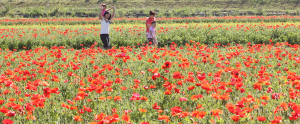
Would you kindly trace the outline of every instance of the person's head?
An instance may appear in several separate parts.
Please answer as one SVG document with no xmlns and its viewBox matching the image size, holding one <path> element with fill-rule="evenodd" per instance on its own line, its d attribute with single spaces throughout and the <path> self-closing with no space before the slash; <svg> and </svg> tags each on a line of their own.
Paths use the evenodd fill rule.
<svg viewBox="0 0 300 124">
<path fill-rule="evenodd" d="M 111 18 L 111 13 L 108 11 L 107 10 L 104 14 L 104 18 L 108 19 L 109 21 Z"/>
<path fill-rule="evenodd" d="M 154 18 L 155 16 L 155 12 L 151 10 L 149 13 L 149 17 Z"/>
<path fill-rule="evenodd" d="M 103 9 L 106 9 L 107 8 L 105 4 L 102 4 Z"/>
<path fill-rule="evenodd" d="M 155 29 L 156 25 L 156 21 L 152 21 L 151 23 L 153 28 L 154 27 Z"/>
</svg>

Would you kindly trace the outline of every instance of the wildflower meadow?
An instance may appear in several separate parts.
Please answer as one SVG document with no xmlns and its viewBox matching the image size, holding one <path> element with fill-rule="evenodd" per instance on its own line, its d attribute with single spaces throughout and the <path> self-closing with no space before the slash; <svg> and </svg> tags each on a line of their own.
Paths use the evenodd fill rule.
<svg viewBox="0 0 300 124">
<path fill-rule="evenodd" d="M 145 24 L 138 22 L 143 20 L 123 22 L 114 21 L 110 28 L 111 43 L 113 47 L 109 49 L 102 49 L 102 44 L 100 40 L 100 27 L 99 22 L 94 24 L 83 20 L 66 21 L 60 20 L 59 25 L 51 21 L 33 22 L 29 23 L 23 20 L 7 22 L 1 19 L 0 38 L 0 120 L 3 124 L 19 123 L 51 123 L 109 124 L 113 123 L 122 124 L 156 124 L 160 123 L 179 124 L 228 123 L 267 124 L 272 123 L 295 124 L 300 123 L 300 36 L 300 23 L 292 20 L 284 21 L 267 21 L 243 18 L 249 21 L 238 21 L 237 17 L 232 21 L 225 19 L 221 22 L 214 22 L 221 19 L 211 19 L 207 23 L 200 19 L 191 19 L 187 22 L 175 22 L 157 21 L 157 34 L 159 43 L 158 48 L 146 43 L 145 34 Z M 271 17 L 264 16 L 266 20 Z"/>
</svg>

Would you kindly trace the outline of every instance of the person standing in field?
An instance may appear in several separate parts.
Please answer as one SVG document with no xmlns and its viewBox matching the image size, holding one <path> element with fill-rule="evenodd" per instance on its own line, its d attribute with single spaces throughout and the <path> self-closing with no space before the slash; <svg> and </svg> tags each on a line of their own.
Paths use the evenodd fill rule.
<svg viewBox="0 0 300 124">
<path fill-rule="evenodd" d="M 109 34 L 109 30 L 110 20 L 114 18 L 115 12 L 115 7 L 111 7 L 113 8 L 113 12 L 112 15 L 109 11 L 105 11 L 104 15 L 102 15 L 103 10 L 103 6 L 100 7 L 101 9 L 99 16 L 99 19 L 101 23 L 101 28 L 100 37 L 103 44 L 104 49 L 108 49 L 111 48 L 110 43 Z"/>
<path fill-rule="evenodd" d="M 157 47 L 158 45 L 156 34 L 156 28 L 155 30 L 156 25 L 156 21 L 152 21 L 151 24 L 152 25 L 149 29 L 148 42 L 150 44 L 155 44 L 153 45 Z"/>
<path fill-rule="evenodd" d="M 146 37 L 148 40 L 149 30 L 149 28 L 153 25 L 151 23 L 154 21 L 156 21 L 155 16 L 155 12 L 154 11 L 150 11 L 149 14 L 149 16 L 146 21 Z"/>
<path fill-rule="evenodd" d="M 102 15 L 103 17 L 105 12 L 110 10 L 114 8 L 113 7 L 109 9 L 107 9 L 106 4 L 102 4 Z"/>
<path fill-rule="evenodd" d="M 113 7 L 109 9 L 107 9 L 106 4 L 104 4 L 100 5 L 103 7 L 102 10 L 102 15 L 103 17 L 105 12 L 110 10 L 114 8 L 115 7 Z M 108 22 L 113 23 L 111 21 Z"/>
</svg>

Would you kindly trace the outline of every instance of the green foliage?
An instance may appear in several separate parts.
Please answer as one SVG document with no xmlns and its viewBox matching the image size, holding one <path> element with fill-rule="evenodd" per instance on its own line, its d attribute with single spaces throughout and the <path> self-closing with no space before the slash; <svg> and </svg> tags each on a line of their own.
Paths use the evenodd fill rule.
<svg viewBox="0 0 300 124">
<path fill-rule="evenodd" d="M 76 13 L 77 12 L 73 11 L 71 13 L 71 17 L 75 17 Z"/>
<path fill-rule="evenodd" d="M 281 23 L 290 22 L 300 22 L 300 17 L 272 17 L 272 18 L 260 16 L 253 16 L 249 17 L 232 17 L 229 19 L 226 17 L 215 18 L 213 17 L 190 17 L 178 18 L 178 17 L 162 19 L 158 20 L 160 24 L 181 23 L 258 23 L 262 22 L 273 23 L 283 22 Z M 99 12 L 98 11 L 97 17 L 93 18 L 66 18 L 67 20 L 70 19 L 74 21 L 70 21 L 66 22 L 63 20 L 58 20 L 50 18 L 50 19 L 41 20 L 29 19 L 30 20 L 27 24 L 20 20 L 12 22 L 11 21 L 7 21 L 1 22 L 1 25 L 5 26 L 6 25 L 38 25 L 42 24 L 49 25 L 65 25 L 63 24 L 72 25 L 93 24 L 100 24 L 100 21 L 97 20 Z M 114 19 L 114 23 L 121 24 L 144 24 L 144 18 L 124 18 L 120 19 Z M 84 12 L 71 11 L 71 15 L 69 15 L 73 17 L 77 14 L 89 14 L 92 13 L 88 11 Z M 116 16 L 125 15 L 129 13 L 125 13 L 121 10 L 122 11 L 116 11 Z M 164 16 L 164 11 L 159 11 L 161 12 L 157 13 L 157 17 L 161 16 L 160 17 Z M 30 14 L 29 12 L 25 12 L 25 14 Z M 129 14 L 130 17 L 133 14 Z M 66 13 L 67 11 L 63 12 Z M 55 15 L 59 16 L 58 14 Z M 171 16 L 173 16 L 172 13 Z"/>
<path fill-rule="evenodd" d="M 196 24 L 177 24 L 177 26 L 164 26 L 170 24 L 158 22 L 157 35 L 160 47 L 167 46 L 174 42 L 179 46 L 183 46 L 191 40 L 202 44 L 213 45 L 216 43 L 224 45 L 231 44 L 245 44 L 249 43 L 258 44 L 268 44 L 270 39 L 273 39 L 272 43 L 283 42 L 288 42 L 291 44 L 300 44 L 300 29 L 296 27 L 290 26 L 284 27 L 284 26 L 274 29 L 267 26 L 259 26 L 252 28 L 245 28 L 250 25 L 244 25 L 237 30 L 235 26 L 229 25 L 224 25 L 221 27 L 214 25 L 210 26 L 204 23 L 200 25 Z M 89 46 L 98 41 L 98 47 L 102 45 L 97 27 L 91 25 L 85 24 L 88 27 L 80 27 L 71 29 L 64 26 L 58 26 L 60 31 L 55 31 L 59 29 L 53 27 L 43 30 L 40 28 L 32 28 L 29 30 L 20 28 L 18 34 L 11 36 L 4 32 L 3 36 L 7 35 L 12 38 L 3 37 L 0 42 L 2 48 L 17 49 L 21 49 L 24 47 L 31 49 L 32 45 L 49 47 L 56 46 L 66 46 L 78 49 L 83 47 L 81 46 Z M 111 44 L 116 47 L 127 46 L 135 46 L 137 43 L 142 44 L 146 43 L 146 39 L 144 35 L 144 31 L 139 30 L 145 25 L 143 24 L 135 26 L 133 24 L 125 26 L 119 24 L 114 27 L 111 27 L 110 32 Z M 39 30 L 36 39 L 33 35 L 34 31 L 31 30 Z M 69 24 L 66 20 L 63 24 Z M 21 33 L 25 31 L 25 35 Z M 45 35 L 43 37 L 39 34 Z"/>
<path fill-rule="evenodd" d="M 41 16 L 42 14 L 41 9 L 37 8 L 33 8 L 30 12 L 30 15 L 31 17 L 36 16 Z"/>
<path fill-rule="evenodd" d="M 4 10 L 2 10 L 1 14 L 4 16 L 6 16 L 6 13 L 8 13 L 10 9 L 10 5 L 5 5 Z"/>
<path fill-rule="evenodd" d="M 104 2 L 106 0 L 97 0 L 98 5 L 99 4 Z"/>
<path fill-rule="evenodd" d="M 182 0 L 177 1 L 173 0 L 162 0 L 150 1 L 138 0 L 134 1 L 126 0 L 69 0 L 63 0 L 59 1 L 51 0 L 46 2 L 39 0 L 23 0 L 20 2 L 16 0 L 12 0 L 12 2 L 7 2 L 7 0 L 1 0 L 7 3 L 2 3 L 2 5 L 9 6 L 11 10 L 21 10 L 23 13 L 25 8 L 40 8 L 39 13 L 46 13 L 52 17 L 48 12 L 56 8 L 63 8 L 72 9 L 74 8 L 83 10 L 80 12 L 83 13 L 86 11 L 90 11 L 94 14 L 99 12 L 99 4 L 105 3 L 109 6 L 117 6 L 118 10 L 123 8 L 126 11 L 123 13 L 129 13 L 131 9 L 135 9 L 139 12 L 147 11 L 154 8 L 159 8 L 158 11 L 167 11 L 172 9 L 176 9 L 176 13 L 167 13 L 171 15 L 179 17 L 182 16 L 189 16 L 193 15 L 197 11 L 205 12 L 210 11 L 210 15 L 212 12 L 221 13 L 225 10 L 233 10 L 236 16 L 239 11 L 247 11 L 251 10 L 257 15 L 268 15 L 266 10 L 271 9 L 275 11 L 295 11 L 298 9 L 294 6 L 299 6 L 300 3 L 299 0 L 280 1 L 280 2 L 273 0 L 244 0 L 240 1 L 236 0 L 223 0 L 219 1 L 213 0 L 199 0 L 195 1 L 191 0 L 186 1 Z M 6 16 L 7 11 L 2 9 L 1 15 Z M 60 14 L 55 16 L 64 17 L 68 16 L 68 15 Z M 165 2 L 170 2 L 167 4 L 163 3 Z M 16 15 L 17 13 L 11 13 Z M 61 10 L 63 14 L 63 10 Z M 163 14 L 159 16 L 163 16 Z M 43 8 L 39 7 L 42 6 Z"/>
<path fill-rule="evenodd" d="M 51 15 L 56 15 L 58 13 L 59 9 L 57 8 L 55 8 L 51 13 Z"/>
<path fill-rule="evenodd" d="M 8 13 L 8 15 L 10 18 L 14 18 L 16 16 L 14 14 L 10 13 Z"/>
</svg>

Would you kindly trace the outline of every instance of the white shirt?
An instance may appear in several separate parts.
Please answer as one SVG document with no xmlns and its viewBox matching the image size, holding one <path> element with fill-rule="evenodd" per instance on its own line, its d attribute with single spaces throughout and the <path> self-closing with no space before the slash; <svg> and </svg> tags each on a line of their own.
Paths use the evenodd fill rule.
<svg viewBox="0 0 300 124">
<path fill-rule="evenodd" d="M 102 20 L 100 20 L 101 24 L 101 33 L 99 34 L 109 34 L 109 23 L 110 25 L 109 20 L 107 23 L 104 18 L 104 16 Z"/>
<path fill-rule="evenodd" d="M 149 29 L 148 39 L 149 38 L 154 38 L 152 36 L 153 34 L 154 37 L 156 34 L 156 29 L 155 28 L 151 26 Z M 152 35 L 150 34 L 150 32 L 152 32 Z"/>
</svg>

